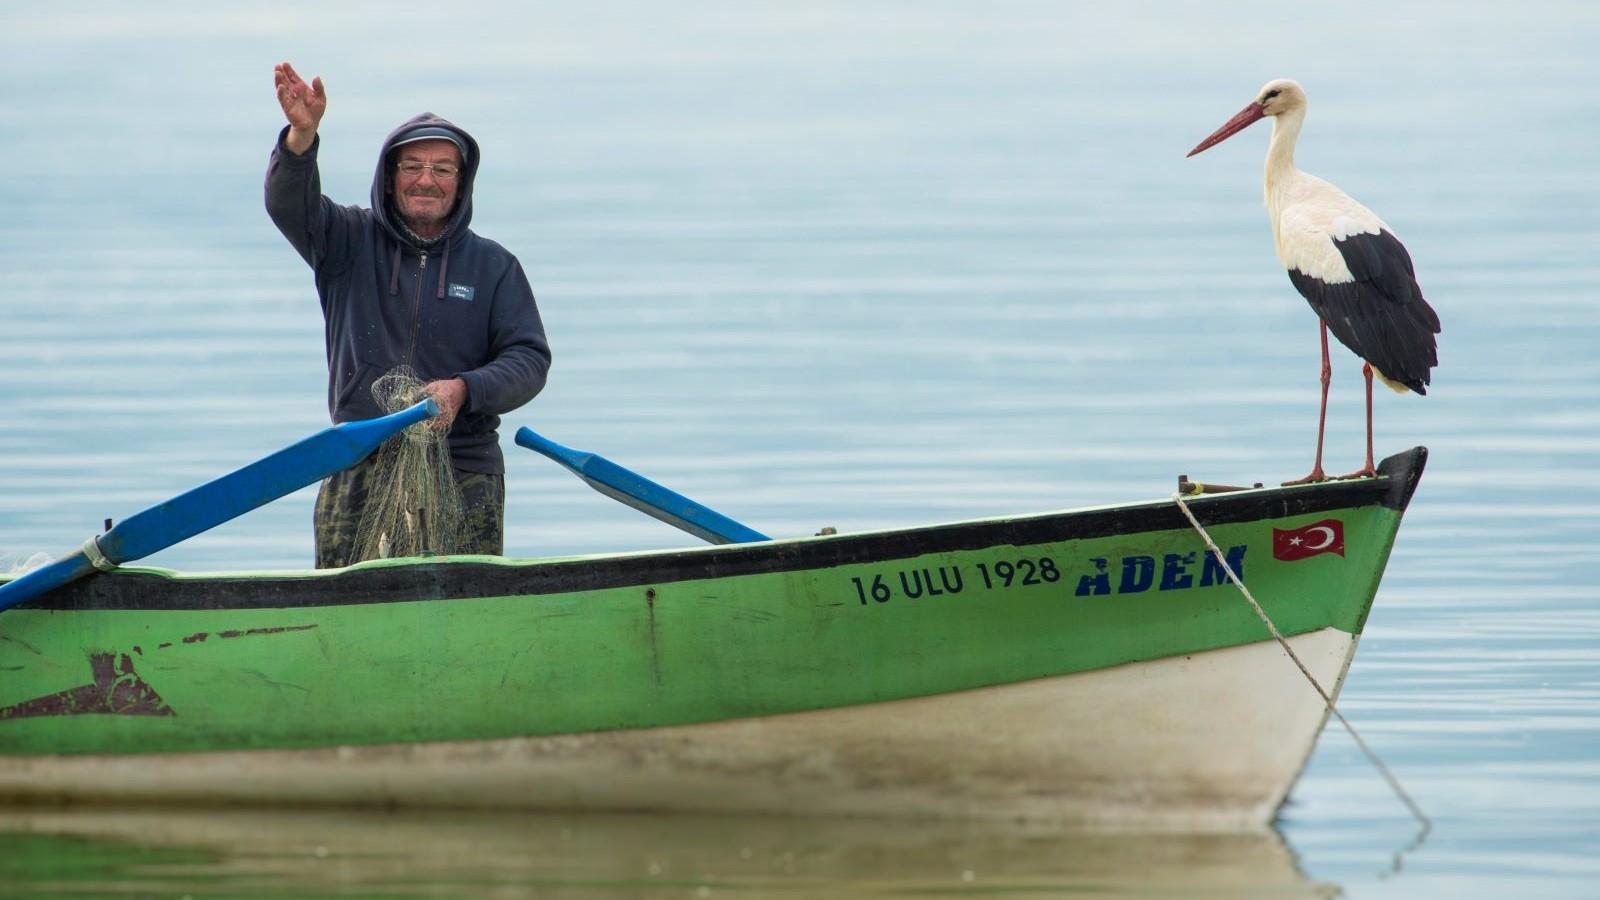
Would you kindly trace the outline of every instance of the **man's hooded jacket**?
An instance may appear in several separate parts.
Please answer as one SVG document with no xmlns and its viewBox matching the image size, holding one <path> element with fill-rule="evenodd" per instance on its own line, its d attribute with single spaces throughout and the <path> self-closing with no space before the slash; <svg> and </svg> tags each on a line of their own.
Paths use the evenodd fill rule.
<svg viewBox="0 0 1600 900">
<path fill-rule="evenodd" d="M 317 161 L 320 135 L 302 156 L 285 148 L 286 127 L 270 157 L 265 184 L 266 207 L 274 223 L 312 268 L 325 320 L 329 409 L 334 423 L 383 415 L 370 389 L 374 381 L 399 365 L 409 366 L 424 382 L 459 377 L 467 384 L 467 397 L 448 436 L 455 466 L 466 471 L 503 474 L 503 459 L 497 440 L 498 417 L 529 402 L 544 386 L 552 357 L 529 282 L 518 260 L 502 246 L 471 232 L 472 190 L 479 163 L 479 147 L 466 130 L 426 112 L 407 121 L 388 136 L 379 155 L 371 193 L 371 209 L 338 205 L 321 193 Z M 391 152 L 398 142 L 422 128 L 447 130 L 465 149 L 454 208 L 444 233 L 434 241 L 421 241 L 402 224 L 388 191 L 394 177 Z"/>
</svg>

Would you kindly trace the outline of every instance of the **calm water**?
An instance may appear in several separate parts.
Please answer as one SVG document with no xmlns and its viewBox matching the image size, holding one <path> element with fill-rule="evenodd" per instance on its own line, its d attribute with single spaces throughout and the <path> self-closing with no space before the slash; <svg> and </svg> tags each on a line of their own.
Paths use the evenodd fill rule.
<svg viewBox="0 0 1600 900">
<path fill-rule="evenodd" d="M 474 225 L 520 254 L 538 293 L 557 361 L 545 394 L 508 420 L 508 553 L 527 556 L 682 545 L 683 538 L 509 443 L 525 423 L 571 446 L 597 450 L 757 527 L 783 536 L 1167 496 L 1177 474 L 1233 483 L 1304 474 L 1315 438 L 1315 319 L 1278 269 L 1259 195 L 1267 125 L 1186 161 L 1182 155 L 1272 77 L 1295 77 L 1313 103 L 1297 159 L 1383 214 L 1411 248 L 1425 290 L 1446 324 L 1429 396 L 1377 398 L 1380 453 L 1425 443 L 1433 453 L 1341 702 L 1437 826 L 1420 849 L 1404 809 L 1340 732 L 1328 731 L 1274 835 L 1241 838 L 1053 834 L 962 826 L 660 819 L 282 814 L 0 813 L 0 881 L 13 893 L 347 893 L 677 897 L 1029 891 L 1228 895 L 1594 896 L 1600 883 L 1600 13 L 1591 4 L 1152 5 L 1064 10 L 1066 3 L 92 5 L 0 12 L 6 164 L 0 167 L 0 565 L 75 548 L 107 516 L 125 516 L 317 430 L 325 424 L 321 323 L 307 271 L 266 220 L 259 194 L 266 152 L 281 120 L 271 91 L 271 64 L 285 57 L 328 81 L 331 108 L 323 127 L 324 186 L 344 202 L 364 202 L 379 137 L 425 107 L 472 128 L 486 150 Z M 180 569 L 259 569 L 309 564 L 309 489 L 150 559 Z M 1336 356 L 1329 469 L 1360 463 L 1359 366 Z"/>
</svg>

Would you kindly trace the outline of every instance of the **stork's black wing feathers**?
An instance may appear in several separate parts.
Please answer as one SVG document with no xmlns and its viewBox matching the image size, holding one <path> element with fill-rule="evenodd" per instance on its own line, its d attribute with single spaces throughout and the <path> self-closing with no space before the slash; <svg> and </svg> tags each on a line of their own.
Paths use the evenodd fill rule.
<svg viewBox="0 0 1600 900">
<path fill-rule="evenodd" d="M 1346 282 L 1329 283 L 1291 268 L 1288 274 L 1293 284 L 1339 340 L 1391 380 L 1425 395 L 1431 369 L 1438 364 L 1435 336 L 1441 331 L 1438 316 L 1425 300 L 1415 278 L 1413 264 L 1403 244 L 1388 230 L 1375 234 L 1357 234 L 1334 242 L 1354 280 Z"/>
</svg>

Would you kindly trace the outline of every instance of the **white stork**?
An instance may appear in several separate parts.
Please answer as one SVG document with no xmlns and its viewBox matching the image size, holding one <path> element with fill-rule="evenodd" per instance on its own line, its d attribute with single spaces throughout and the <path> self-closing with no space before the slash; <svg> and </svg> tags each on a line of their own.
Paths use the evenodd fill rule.
<svg viewBox="0 0 1600 900">
<path fill-rule="evenodd" d="M 1279 79 L 1264 85 L 1254 100 L 1186 155 L 1193 157 L 1266 116 L 1276 119 L 1265 163 L 1265 196 L 1278 256 L 1293 283 L 1319 317 L 1322 353 L 1321 404 L 1315 462 L 1310 474 L 1289 484 L 1327 480 L 1321 464 L 1331 366 L 1328 351 L 1328 330 L 1364 360 L 1367 434 L 1365 467 L 1344 477 L 1373 476 L 1372 381 L 1374 375 L 1396 392 L 1424 394 L 1437 359 L 1435 336 L 1440 332 L 1440 321 L 1421 293 L 1408 252 L 1382 219 L 1331 184 L 1295 168 L 1292 154 L 1307 112 L 1306 92 L 1293 80 Z"/>
</svg>

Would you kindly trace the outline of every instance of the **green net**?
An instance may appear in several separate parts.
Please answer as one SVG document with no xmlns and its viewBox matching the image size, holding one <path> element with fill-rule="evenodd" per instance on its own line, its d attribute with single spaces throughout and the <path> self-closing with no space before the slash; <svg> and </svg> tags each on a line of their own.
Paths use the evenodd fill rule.
<svg viewBox="0 0 1600 900">
<path fill-rule="evenodd" d="M 443 555 L 459 552 L 463 542 L 463 501 L 454 476 L 446 432 L 438 428 L 433 419 L 413 425 L 381 446 L 375 453 L 365 481 L 367 498 L 356 536 L 352 562 L 380 558 L 392 558 L 434 554 Z M 380 408 L 388 414 L 407 408 L 424 398 L 423 383 L 409 367 L 399 366 L 378 379 L 371 388 Z"/>
</svg>

